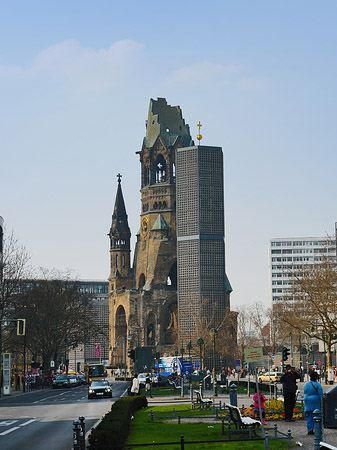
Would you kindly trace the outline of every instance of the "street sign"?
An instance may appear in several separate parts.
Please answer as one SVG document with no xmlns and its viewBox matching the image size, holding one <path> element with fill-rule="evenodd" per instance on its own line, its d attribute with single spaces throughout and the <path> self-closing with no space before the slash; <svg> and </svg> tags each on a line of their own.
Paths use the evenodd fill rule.
<svg viewBox="0 0 337 450">
<path fill-rule="evenodd" d="M 257 362 L 262 360 L 263 358 L 263 352 L 262 348 L 249 348 L 251 349 L 246 349 L 244 353 L 245 355 L 245 360 L 248 362 Z"/>
<path fill-rule="evenodd" d="M 272 359 L 275 360 L 275 355 L 272 355 Z"/>
<path fill-rule="evenodd" d="M 235 363 L 236 367 L 236 368 L 240 368 L 241 366 L 241 360 L 239 359 L 237 359 Z"/>
<path fill-rule="evenodd" d="M 50 367 L 54 368 L 55 367 L 55 363 L 52 359 L 52 361 L 50 361 Z"/>
</svg>

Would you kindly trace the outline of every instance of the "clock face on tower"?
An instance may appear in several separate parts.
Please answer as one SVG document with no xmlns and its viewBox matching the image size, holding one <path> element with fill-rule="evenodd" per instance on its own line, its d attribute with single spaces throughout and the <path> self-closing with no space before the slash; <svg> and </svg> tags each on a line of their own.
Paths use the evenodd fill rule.
<svg viewBox="0 0 337 450">
<path fill-rule="evenodd" d="M 143 218 L 141 221 L 141 233 L 142 237 L 146 237 L 147 236 L 149 227 L 148 220 L 147 218 Z"/>
</svg>

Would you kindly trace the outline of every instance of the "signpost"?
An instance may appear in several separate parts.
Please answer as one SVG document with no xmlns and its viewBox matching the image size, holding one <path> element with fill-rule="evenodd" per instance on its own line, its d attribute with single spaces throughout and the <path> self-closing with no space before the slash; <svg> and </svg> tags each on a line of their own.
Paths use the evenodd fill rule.
<svg viewBox="0 0 337 450">
<path fill-rule="evenodd" d="M 258 396 L 259 410 L 261 422 L 262 433 L 264 436 L 264 427 L 262 418 L 262 414 L 260 396 L 258 383 L 257 374 L 256 362 L 263 360 L 263 350 L 260 346 L 260 348 L 254 348 L 246 349 L 244 353 L 245 355 L 245 360 L 248 362 L 253 362 L 255 366 L 255 373 L 256 391 Z"/>
<path fill-rule="evenodd" d="M 11 354 L 9 353 L 4 353 L 3 356 L 3 394 L 6 395 L 10 395 L 11 391 Z"/>
</svg>

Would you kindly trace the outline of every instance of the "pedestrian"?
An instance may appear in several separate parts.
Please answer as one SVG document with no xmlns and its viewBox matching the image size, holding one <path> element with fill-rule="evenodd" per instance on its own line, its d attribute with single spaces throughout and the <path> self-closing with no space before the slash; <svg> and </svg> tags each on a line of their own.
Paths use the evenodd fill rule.
<svg viewBox="0 0 337 450">
<path fill-rule="evenodd" d="M 131 395 L 138 395 L 139 391 L 139 382 L 137 374 L 135 374 L 132 382 L 131 393 Z"/>
<path fill-rule="evenodd" d="M 260 421 L 262 419 L 262 421 L 265 426 L 267 424 L 265 420 L 266 412 L 265 404 L 266 400 L 266 398 L 260 391 L 260 402 L 261 408 L 262 418 L 260 417 Z M 255 393 L 253 397 L 254 403 L 254 407 L 253 411 L 256 416 L 260 416 L 260 412 L 259 407 L 259 400 L 257 392 L 257 390 L 255 387 Z"/>
<path fill-rule="evenodd" d="M 318 377 L 317 373 L 313 371 L 310 374 L 310 380 L 305 384 L 304 389 L 304 395 L 305 415 L 307 418 L 307 423 L 308 435 L 314 434 L 314 428 L 313 411 L 316 409 L 321 410 L 321 400 L 323 397 L 323 390 L 321 384 L 317 381 Z"/>
<path fill-rule="evenodd" d="M 297 388 L 296 379 L 300 379 L 300 375 L 288 364 L 285 369 L 285 373 L 281 375 L 280 381 L 283 385 L 284 408 L 285 414 L 285 422 L 289 422 L 293 421 L 293 411 L 295 406 L 296 400 L 296 394 Z"/>
<path fill-rule="evenodd" d="M 147 395 L 151 393 L 151 381 L 150 374 L 148 373 L 146 374 L 145 385 L 145 390 Z"/>
<path fill-rule="evenodd" d="M 266 397 L 260 391 L 260 402 L 262 417 L 260 417 L 260 420 L 262 420 L 264 425 L 266 425 L 265 417 L 266 415 L 266 406 L 265 408 Z M 257 392 L 257 388 L 255 388 L 255 393 L 253 397 L 254 405 L 254 407 L 253 411 L 255 415 L 259 417 L 260 415 L 259 405 L 259 401 Z"/>
</svg>

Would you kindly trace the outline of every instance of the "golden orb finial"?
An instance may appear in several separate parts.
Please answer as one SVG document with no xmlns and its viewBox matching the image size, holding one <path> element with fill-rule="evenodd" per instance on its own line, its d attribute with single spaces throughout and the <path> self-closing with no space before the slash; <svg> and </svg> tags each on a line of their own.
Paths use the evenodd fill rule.
<svg viewBox="0 0 337 450">
<path fill-rule="evenodd" d="M 201 139 L 202 141 L 202 135 L 200 133 L 200 129 L 202 126 L 201 122 L 200 124 L 200 119 L 199 122 L 197 125 L 199 130 L 198 131 L 197 139 L 199 142 L 199 146 L 200 144 Z"/>
</svg>

